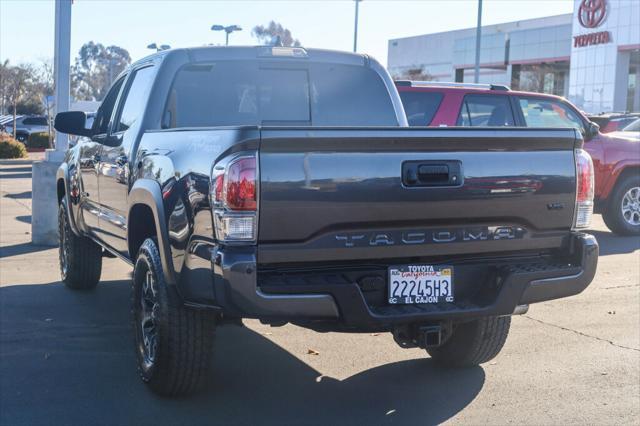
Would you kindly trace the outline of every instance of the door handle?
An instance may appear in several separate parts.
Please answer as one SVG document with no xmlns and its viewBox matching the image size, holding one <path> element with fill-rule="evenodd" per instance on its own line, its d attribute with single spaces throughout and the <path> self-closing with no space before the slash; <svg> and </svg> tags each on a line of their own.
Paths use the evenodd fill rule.
<svg viewBox="0 0 640 426">
<path fill-rule="evenodd" d="M 117 166 L 121 167 L 125 166 L 128 162 L 128 159 L 126 155 L 121 155 L 116 158 L 115 162 Z"/>
</svg>

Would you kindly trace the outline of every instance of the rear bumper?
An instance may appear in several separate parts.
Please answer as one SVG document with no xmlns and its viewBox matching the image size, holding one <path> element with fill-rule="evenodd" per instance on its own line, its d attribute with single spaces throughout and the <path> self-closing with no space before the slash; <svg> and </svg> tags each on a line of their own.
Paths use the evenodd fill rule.
<svg viewBox="0 0 640 426">
<path fill-rule="evenodd" d="M 329 275 L 305 277 L 299 280 L 286 278 L 284 284 L 275 285 L 256 270 L 256 256 L 253 248 L 220 248 L 213 250 L 214 290 L 217 305 L 221 306 L 227 315 L 240 317 L 299 322 L 312 321 L 334 321 L 342 327 L 354 329 L 382 329 L 405 323 L 438 321 L 513 314 L 517 306 L 570 296 L 580 293 L 590 284 L 596 272 L 598 255 L 598 245 L 596 239 L 589 234 L 573 233 L 569 242 L 567 252 L 562 255 L 562 262 L 553 263 L 549 260 L 516 264 L 504 262 L 494 270 L 482 284 L 487 287 L 471 298 L 451 304 L 425 305 L 388 305 L 384 303 L 372 303 L 358 283 L 349 281 L 328 279 Z"/>
</svg>

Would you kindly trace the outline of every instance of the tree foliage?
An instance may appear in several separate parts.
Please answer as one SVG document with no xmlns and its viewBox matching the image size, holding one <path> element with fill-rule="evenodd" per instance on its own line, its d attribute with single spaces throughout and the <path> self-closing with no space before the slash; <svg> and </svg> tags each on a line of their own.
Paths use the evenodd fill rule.
<svg viewBox="0 0 640 426">
<path fill-rule="evenodd" d="M 422 68 L 423 67 L 416 66 L 394 74 L 393 76 L 394 80 L 401 80 L 424 81 L 430 81 L 435 78 L 427 71 Z"/>
<path fill-rule="evenodd" d="M 82 46 L 72 68 L 71 77 L 71 88 L 72 96 L 78 100 L 84 100 L 101 101 L 104 97 L 113 81 L 131 62 L 131 58 L 127 50 L 118 46 L 105 46 L 100 43 L 90 41 Z"/>
<path fill-rule="evenodd" d="M 298 39 L 294 39 L 290 30 L 285 28 L 279 23 L 272 20 L 267 26 L 259 25 L 254 27 L 252 31 L 252 35 L 264 44 L 270 44 L 274 38 L 279 36 L 282 46 L 290 47 L 288 46 L 300 47 L 301 43 Z"/>
<path fill-rule="evenodd" d="M 13 115 L 13 123 L 18 114 L 23 112 L 18 110 L 20 103 L 29 102 L 29 97 L 33 96 L 32 92 L 37 82 L 37 74 L 34 66 L 30 64 L 24 64 L 12 66 L 6 60 L 1 66 L 0 71 L 1 91 L 3 109 L 10 111 Z M 15 139 L 16 133 L 16 126 L 13 126 L 13 136 Z"/>
</svg>

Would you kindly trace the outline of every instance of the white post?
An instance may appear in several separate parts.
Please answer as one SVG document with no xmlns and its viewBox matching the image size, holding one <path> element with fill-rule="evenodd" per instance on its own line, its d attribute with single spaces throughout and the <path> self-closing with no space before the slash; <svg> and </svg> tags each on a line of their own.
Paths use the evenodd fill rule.
<svg viewBox="0 0 640 426">
<path fill-rule="evenodd" d="M 55 113 L 68 111 L 70 107 L 70 47 L 71 25 L 71 12 L 72 0 L 55 0 L 55 27 L 54 68 L 55 92 Z M 68 135 L 57 132 L 55 140 L 55 151 L 52 150 L 47 152 L 47 161 L 61 161 L 65 152 L 68 147 Z"/>
<path fill-rule="evenodd" d="M 46 151 L 45 161 L 34 162 L 32 166 L 32 243 L 40 245 L 57 245 L 58 241 L 57 216 L 58 206 L 56 174 L 58 168 L 68 147 L 68 135 L 57 132 L 55 148 Z M 54 60 L 55 100 L 55 112 L 69 111 L 70 83 L 70 48 L 71 10 L 72 0 L 55 0 L 55 41 Z"/>
</svg>

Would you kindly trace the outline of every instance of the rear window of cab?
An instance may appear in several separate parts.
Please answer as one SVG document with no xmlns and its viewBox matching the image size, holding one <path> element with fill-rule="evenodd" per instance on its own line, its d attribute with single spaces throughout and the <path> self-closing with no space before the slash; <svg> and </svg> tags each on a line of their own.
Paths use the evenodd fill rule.
<svg viewBox="0 0 640 426">
<path fill-rule="evenodd" d="M 388 91 L 380 75 L 371 68 L 364 66 L 324 63 L 263 63 L 247 60 L 228 60 L 209 63 L 186 65 L 177 72 L 167 101 L 162 120 L 162 128 L 231 126 L 244 125 L 309 126 L 398 126 L 398 120 Z"/>
</svg>

